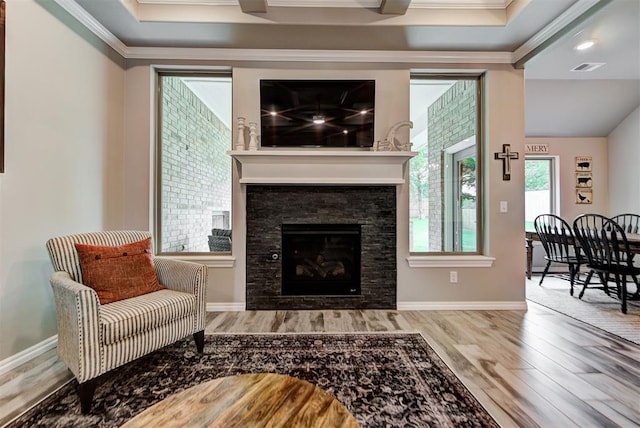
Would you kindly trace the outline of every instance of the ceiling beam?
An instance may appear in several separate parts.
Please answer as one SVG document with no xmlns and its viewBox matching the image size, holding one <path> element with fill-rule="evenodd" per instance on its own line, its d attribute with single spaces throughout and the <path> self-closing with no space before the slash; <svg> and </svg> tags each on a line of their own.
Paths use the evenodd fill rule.
<svg viewBox="0 0 640 428">
<path fill-rule="evenodd" d="M 408 7 L 412 0 L 382 0 L 380 7 L 380 13 L 386 15 L 402 15 L 406 14 Z"/>
<path fill-rule="evenodd" d="M 518 52 L 524 49 L 525 45 L 514 52 L 516 59 L 513 65 L 515 69 L 524 69 L 528 62 L 558 41 L 574 31 L 577 27 L 595 14 L 601 9 L 612 2 L 614 0 L 580 0 L 584 4 L 591 4 L 591 6 L 586 10 L 549 36 L 548 36 L 534 47 L 526 52 Z M 538 34 L 544 33 L 548 28 L 553 26 L 554 22 L 559 21 L 567 12 L 566 10 L 562 15 L 540 32 Z M 581 5 L 579 0 L 578 4 L 577 8 Z M 537 34 L 531 40 L 536 39 Z M 569 13 L 572 10 L 569 7 Z"/>
<path fill-rule="evenodd" d="M 239 0 L 239 2 L 242 12 L 247 13 L 267 13 L 267 0 Z"/>
</svg>

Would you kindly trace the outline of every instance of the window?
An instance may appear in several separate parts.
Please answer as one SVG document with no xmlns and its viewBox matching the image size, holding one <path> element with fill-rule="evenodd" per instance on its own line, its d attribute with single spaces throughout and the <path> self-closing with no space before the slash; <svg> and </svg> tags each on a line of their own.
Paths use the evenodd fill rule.
<svg viewBox="0 0 640 428">
<path fill-rule="evenodd" d="M 525 230 L 530 231 L 534 231 L 534 220 L 538 215 L 549 213 L 558 215 L 557 190 L 555 184 L 559 182 L 556 178 L 555 161 L 555 157 L 547 157 L 531 156 L 525 158 Z"/>
<path fill-rule="evenodd" d="M 480 164 L 482 159 L 481 144 L 481 76 L 436 76 L 414 75 L 410 82 L 410 118 L 414 125 L 411 134 L 413 149 L 419 153 L 410 162 L 410 251 L 414 253 L 425 252 L 452 253 L 480 253 L 482 249 Z"/>
<path fill-rule="evenodd" d="M 231 160 L 226 151 L 232 148 L 231 113 L 231 77 L 227 74 L 159 73 L 158 130 L 156 157 L 155 227 L 157 253 L 182 253 L 227 252 L 231 250 L 231 209 L 232 169 Z"/>
</svg>

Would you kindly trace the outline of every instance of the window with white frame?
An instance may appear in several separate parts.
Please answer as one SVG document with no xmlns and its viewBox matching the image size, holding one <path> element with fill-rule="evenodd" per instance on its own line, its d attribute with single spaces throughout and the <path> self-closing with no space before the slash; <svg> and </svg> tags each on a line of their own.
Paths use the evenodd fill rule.
<svg viewBox="0 0 640 428">
<path fill-rule="evenodd" d="M 549 213 L 559 215 L 557 196 L 558 198 L 556 171 L 556 158 L 547 156 L 527 156 L 525 159 L 525 230 L 530 231 L 534 231 L 534 220 L 538 215 Z"/>
<path fill-rule="evenodd" d="M 412 75 L 410 82 L 410 118 L 413 123 L 411 135 L 412 150 L 419 153 L 410 162 L 410 252 L 415 253 L 482 253 L 482 192 L 480 167 L 482 163 L 481 120 L 482 76 L 444 76 Z"/>
<path fill-rule="evenodd" d="M 232 82 L 230 74 L 203 74 L 172 72 L 159 72 L 158 77 L 158 127 L 156 158 L 155 226 L 157 254 L 231 252 L 232 163 L 227 151 L 232 148 L 231 110 L 232 98 L 231 93 Z"/>
</svg>

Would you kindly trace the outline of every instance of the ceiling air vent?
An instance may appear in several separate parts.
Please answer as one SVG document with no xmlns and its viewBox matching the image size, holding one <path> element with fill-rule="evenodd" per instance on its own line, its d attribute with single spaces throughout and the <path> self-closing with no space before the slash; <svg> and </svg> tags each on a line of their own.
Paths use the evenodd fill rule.
<svg viewBox="0 0 640 428">
<path fill-rule="evenodd" d="M 604 63 L 583 63 L 579 65 L 570 70 L 573 72 L 590 72 L 606 64 Z"/>
</svg>

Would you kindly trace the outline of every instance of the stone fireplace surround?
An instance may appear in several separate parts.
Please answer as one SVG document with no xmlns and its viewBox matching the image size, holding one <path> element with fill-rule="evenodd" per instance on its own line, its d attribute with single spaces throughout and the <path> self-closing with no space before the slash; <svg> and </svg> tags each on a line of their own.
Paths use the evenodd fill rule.
<svg viewBox="0 0 640 428">
<path fill-rule="evenodd" d="M 396 309 L 397 276 L 396 253 L 396 185 L 334 185 L 330 186 L 314 185 L 293 186 L 289 185 L 246 185 L 246 218 L 247 230 L 246 253 L 246 310 L 320 309 Z M 270 256 L 273 251 L 281 255 L 281 224 L 301 224 L 302 223 L 360 224 L 362 229 L 361 242 L 361 294 L 356 296 L 309 295 L 303 296 L 283 296 L 281 290 L 281 260 L 272 261 Z"/>
</svg>

